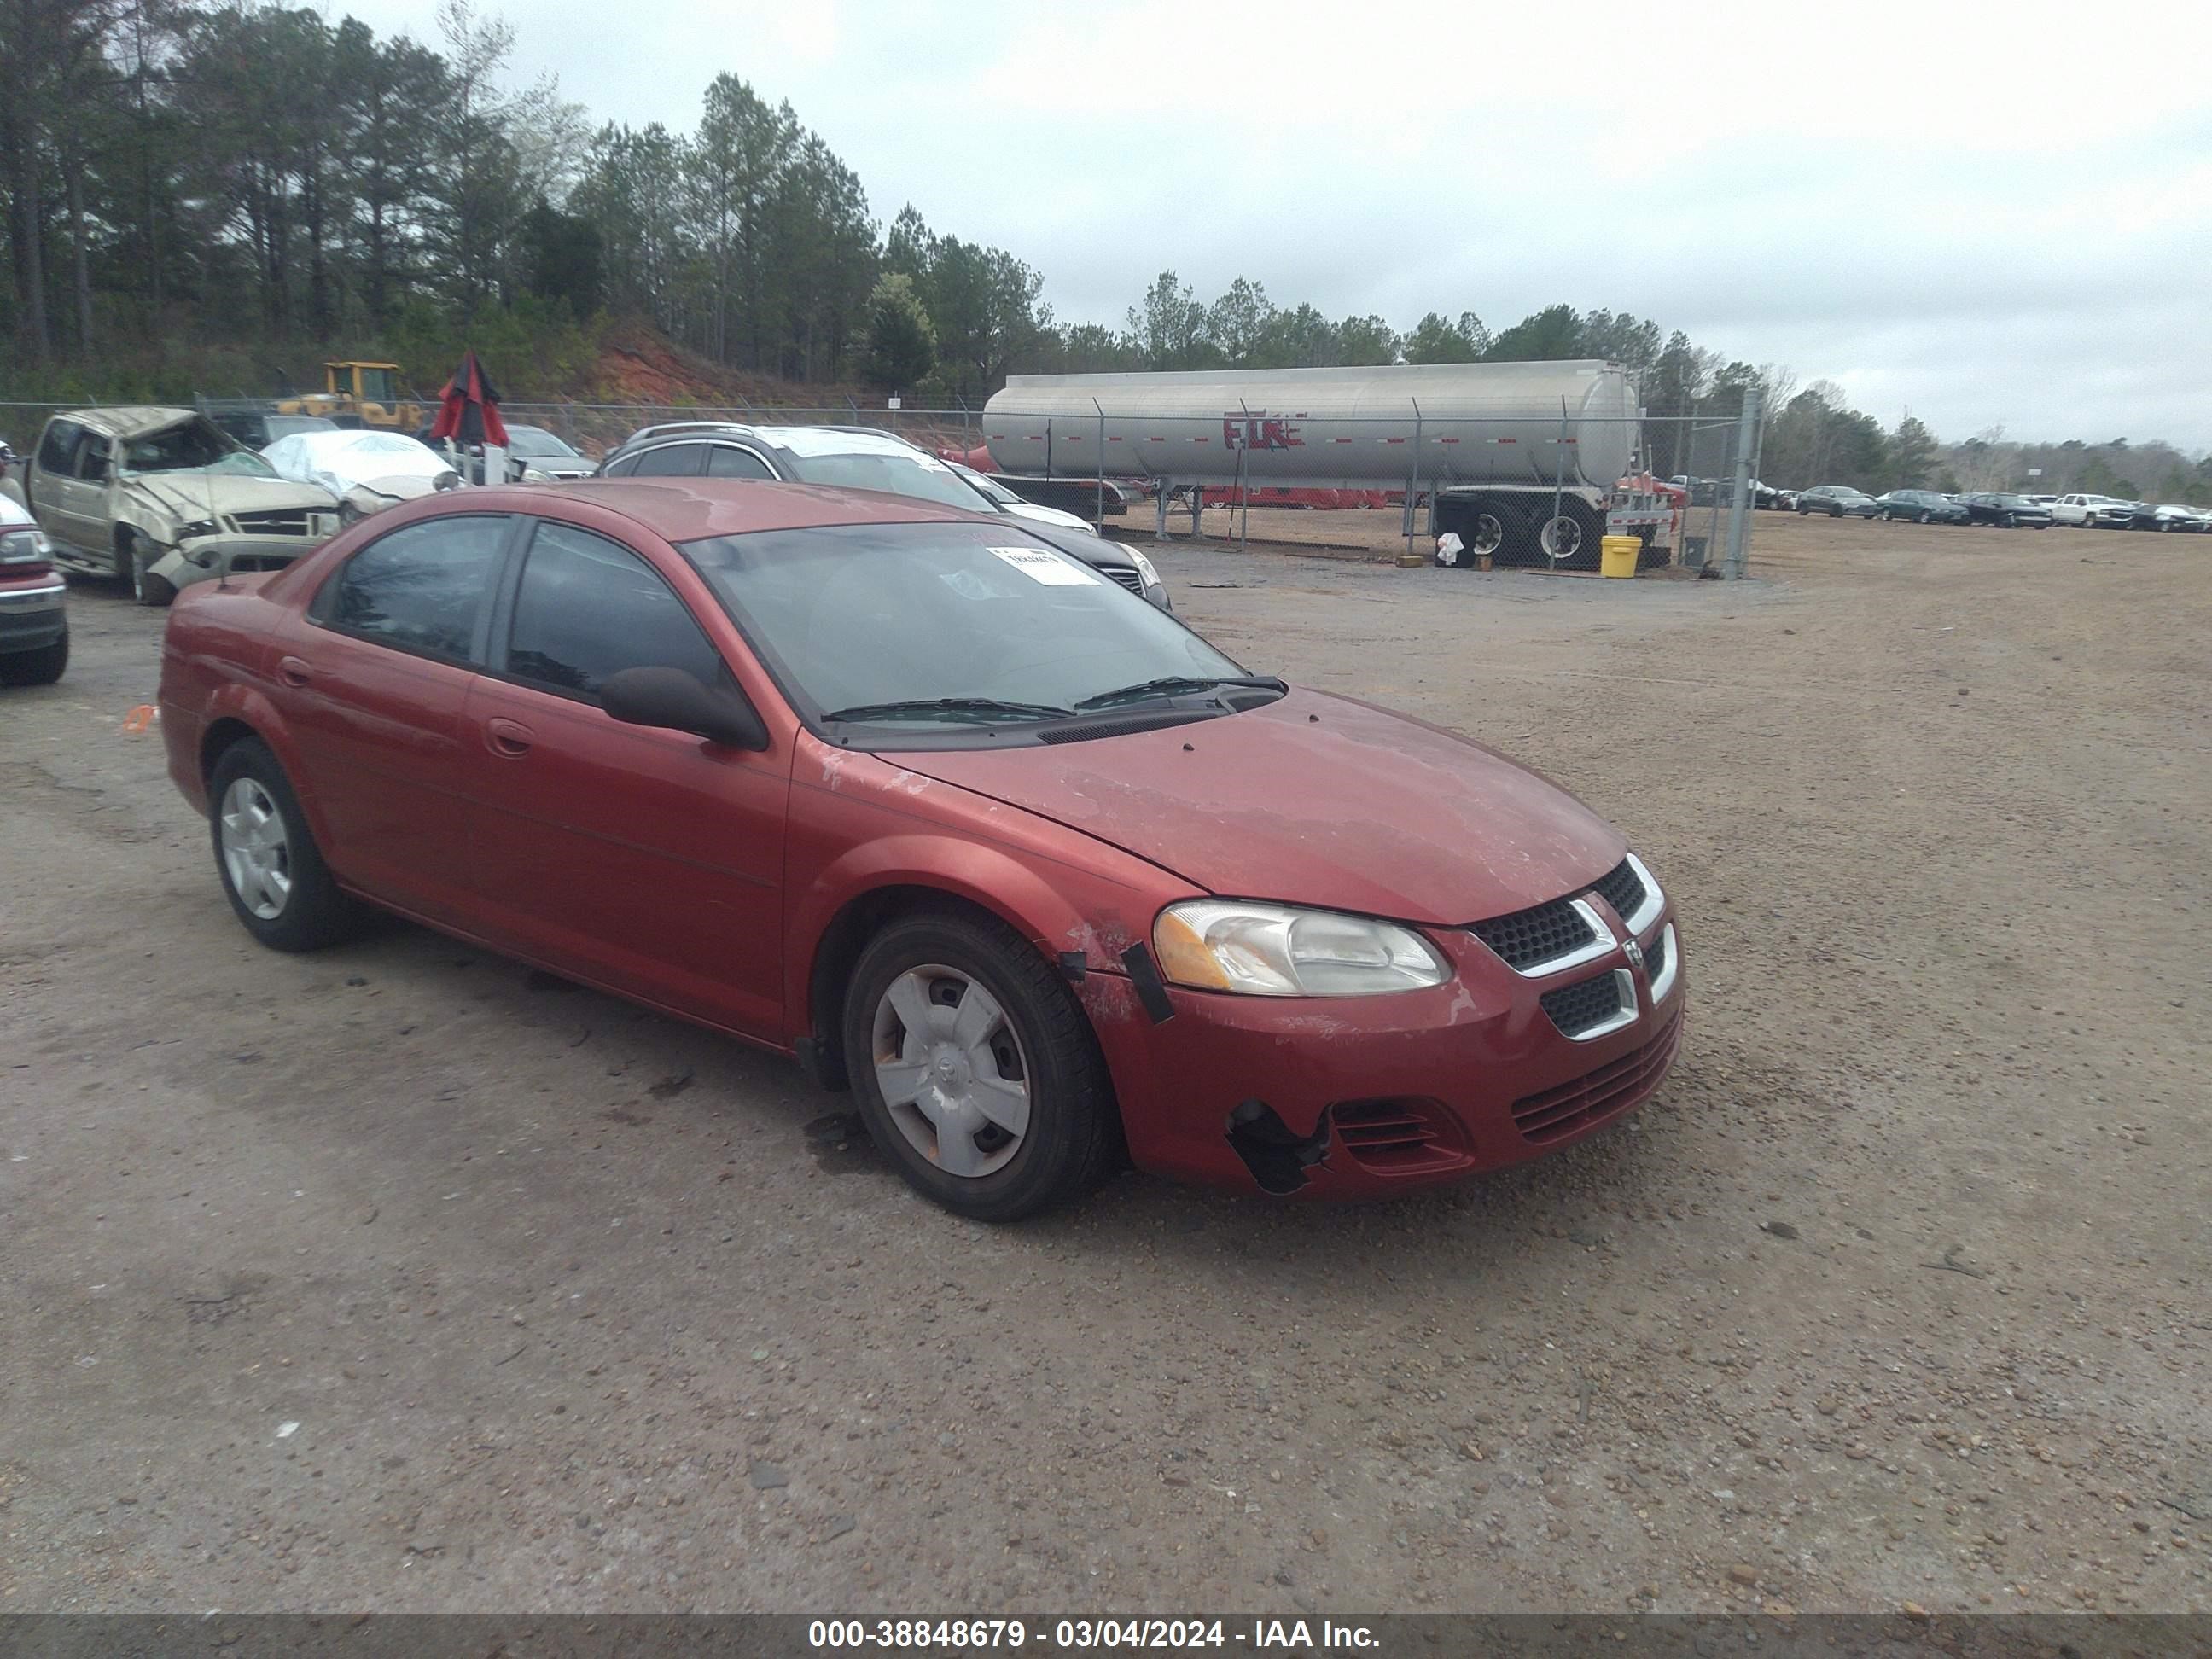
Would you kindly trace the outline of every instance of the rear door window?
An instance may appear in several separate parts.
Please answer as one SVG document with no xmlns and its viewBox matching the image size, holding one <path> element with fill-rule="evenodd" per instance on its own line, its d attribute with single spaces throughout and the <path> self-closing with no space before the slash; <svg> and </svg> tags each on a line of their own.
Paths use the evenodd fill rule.
<svg viewBox="0 0 2212 1659">
<path fill-rule="evenodd" d="M 750 451 L 732 446 L 718 444 L 708 447 L 706 476 L 712 477 L 757 479 L 773 479 L 776 476 L 763 459 Z"/>
<path fill-rule="evenodd" d="M 542 521 L 537 526 L 515 596 L 504 670 L 508 676 L 556 692 L 595 702 L 605 678 L 623 669 L 641 666 L 677 667 L 711 687 L 723 676 L 722 659 L 681 599 L 641 557 L 611 540 L 568 525 Z"/>
<path fill-rule="evenodd" d="M 513 520 L 508 515 L 471 514 L 422 521 L 398 528 L 356 553 L 319 593 L 311 615 L 327 625 L 391 647 L 459 662 L 472 660 L 481 655 L 477 640 Z"/>
<path fill-rule="evenodd" d="M 617 476 L 654 477 L 696 477 L 700 472 L 703 446 L 692 443 L 664 446 L 646 451 L 633 459 L 618 464 L 612 471 Z"/>
<path fill-rule="evenodd" d="M 36 454 L 39 469 L 58 476 L 73 476 L 75 453 L 83 428 L 73 422 L 58 419 L 50 422 Z"/>
</svg>

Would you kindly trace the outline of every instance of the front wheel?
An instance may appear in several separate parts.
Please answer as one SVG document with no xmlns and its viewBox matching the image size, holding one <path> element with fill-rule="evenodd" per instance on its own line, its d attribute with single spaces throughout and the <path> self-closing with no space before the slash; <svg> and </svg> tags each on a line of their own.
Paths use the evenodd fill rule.
<svg viewBox="0 0 2212 1659">
<path fill-rule="evenodd" d="M 1930 524 L 1932 520 L 1932 515 L 1929 511 L 1923 510 L 1917 514 L 1917 522 L 1923 526 Z"/>
<path fill-rule="evenodd" d="M 1012 1221 L 1061 1204 L 1098 1183 L 1111 1170 L 1120 1143 L 1111 1083 L 1086 1018 L 1065 982 L 1029 942 L 994 917 L 949 909 L 922 912 L 893 921 L 868 945 L 856 965 L 845 1003 L 842 1038 L 849 1078 L 870 1135 L 913 1187 L 949 1210 L 981 1221 Z"/>
<path fill-rule="evenodd" d="M 211 838 L 220 879 L 235 915 L 258 942 L 275 949 L 295 952 L 319 949 L 352 936 L 362 916 L 358 904 L 340 890 L 324 860 L 280 763 L 258 738 L 234 743 L 217 761 L 210 781 Z"/>
<path fill-rule="evenodd" d="M 57 682 L 65 671 L 69 655 L 69 639 L 65 632 L 58 641 L 35 649 L 0 655 L 0 684 L 20 686 L 46 685 Z"/>
<path fill-rule="evenodd" d="M 150 551 L 135 536 L 125 532 L 118 553 L 125 570 L 124 576 L 136 601 L 150 608 L 164 608 L 173 601 L 177 589 L 167 579 L 154 574 L 150 568 Z"/>
</svg>

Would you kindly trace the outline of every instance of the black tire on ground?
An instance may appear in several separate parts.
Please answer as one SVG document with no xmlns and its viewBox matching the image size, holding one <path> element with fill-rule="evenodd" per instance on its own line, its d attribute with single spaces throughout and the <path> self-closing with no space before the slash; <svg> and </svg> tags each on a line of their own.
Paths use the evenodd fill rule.
<svg viewBox="0 0 2212 1659">
<path fill-rule="evenodd" d="M 1929 525 L 1932 520 L 1932 515 L 1929 511 L 1923 509 L 1917 515 L 1916 522 L 1921 525 Z"/>
<path fill-rule="evenodd" d="M 1828 510 L 1828 514 L 1832 518 L 1842 516 L 1842 509 L 1840 505 L 1831 505 Z"/>
<path fill-rule="evenodd" d="M 2003 526 L 2009 529 L 2019 527 L 2017 514 L 2008 511 L 2002 515 L 2002 521 Z"/>
<path fill-rule="evenodd" d="M 149 568 L 151 550 L 127 529 L 118 532 L 118 556 L 124 564 L 125 583 L 138 603 L 151 608 L 164 608 L 173 601 L 177 590 L 167 579 L 154 574 Z"/>
<path fill-rule="evenodd" d="M 1532 520 L 1534 532 L 1532 562 L 1565 569 L 1592 570 L 1599 568 L 1602 525 L 1597 514 L 1580 500 L 1570 497 L 1560 500 L 1559 514 L 1554 517 L 1547 502 L 1539 505 Z"/>
<path fill-rule="evenodd" d="M 1810 509 L 1809 506 L 1801 502 L 1796 509 L 1800 516 L 1809 515 Z"/>
<path fill-rule="evenodd" d="M 50 684 L 58 680 L 65 671 L 69 656 L 69 640 L 66 632 L 61 639 L 49 645 L 32 650 L 0 654 L 0 684 L 23 686 Z"/>
<path fill-rule="evenodd" d="M 367 919 L 364 908 L 338 888 L 322 856 L 283 769 L 274 755 L 258 738 L 244 738 L 224 750 L 211 772 L 209 788 L 210 843 L 222 889 L 239 920 L 259 943 L 276 950 L 295 952 L 318 950 L 351 938 Z M 283 832 L 282 866 L 289 890 L 274 915 L 258 915 L 236 886 L 224 846 L 225 812 L 234 787 L 244 783 L 251 798 L 272 808 Z"/>
<path fill-rule="evenodd" d="M 1027 940 L 997 919 L 963 908 L 915 911 L 890 922 L 865 949 L 855 965 L 845 1000 L 841 1037 L 855 1102 L 876 1145 L 915 1189 L 954 1212 L 983 1221 L 1012 1222 L 1066 1202 L 1102 1183 L 1119 1166 L 1123 1147 L 1111 1081 L 1087 1018 L 1062 975 Z M 896 980 L 915 969 L 940 967 L 984 989 L 1004 1012 L 1029 1099 L 1029 1121 L 1011 1159 L 987 1174 L 952 1175 L 908 1139 L 887 1107 L 877 1073 L 878 1012 Z"/>
</svg>

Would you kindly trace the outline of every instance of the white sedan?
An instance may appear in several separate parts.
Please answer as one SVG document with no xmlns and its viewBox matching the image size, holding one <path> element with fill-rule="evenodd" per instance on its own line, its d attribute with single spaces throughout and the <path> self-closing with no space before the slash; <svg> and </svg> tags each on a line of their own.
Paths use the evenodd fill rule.
<svg viewBox="0 0 2212 1659">
<path fill-rule="evenodd" d="M 442 457 L 414 440 L 390 432 L 354 429 L 295 433 L 268 446 L 261 453 L 279 475 L 296 482 L 319 485 L 336 495 L 350 516 L 364 516 L 399 502 L 461 485 L 461 477 Z"/>
</svg>

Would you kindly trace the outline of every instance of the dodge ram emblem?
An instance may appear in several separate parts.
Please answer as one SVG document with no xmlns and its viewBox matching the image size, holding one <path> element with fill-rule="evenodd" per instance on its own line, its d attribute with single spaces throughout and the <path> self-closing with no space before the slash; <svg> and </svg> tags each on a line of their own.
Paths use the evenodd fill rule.
<svg viewBox="0 0 2212 1659">
<path fill-rule="evenodd" d="M 1623 947 L 1626 957 L 1632 967 L 1640 970 L 1644 967 L 1644 956 L 1638 944 L 1632 939 L 1626 941 Z"/>
</svg>

